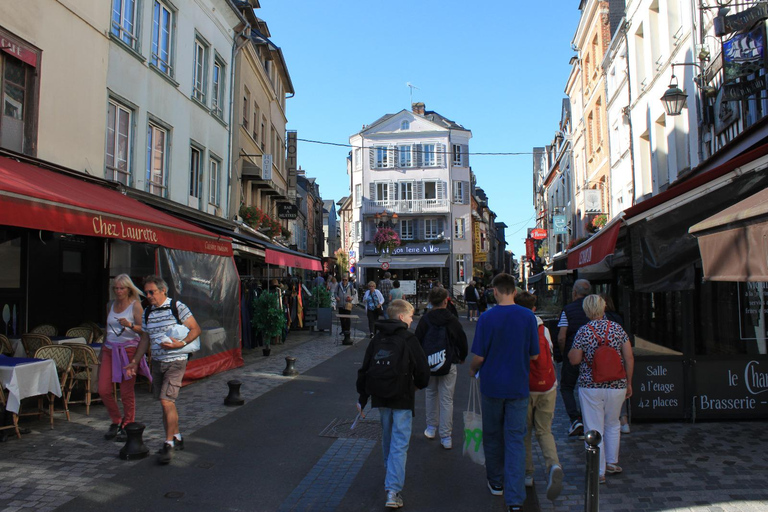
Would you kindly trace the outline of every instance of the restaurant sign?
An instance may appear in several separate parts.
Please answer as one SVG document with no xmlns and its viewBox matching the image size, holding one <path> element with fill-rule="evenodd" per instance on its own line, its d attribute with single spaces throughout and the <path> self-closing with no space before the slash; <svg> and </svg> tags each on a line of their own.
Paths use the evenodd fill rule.
<svg viewBox="0 0 768 512">
<path fill-rule="evenodd" d="M 532 229 L 530 233 L 531 238 L 538 240 L 541 240 L 547 238 L 547 229 L 537 228 L 536 229 Z"/>
<path fill-rule="evenodd" d="M 283 219 L 296 219 L 298 215 L 298 209 L 295 204 L 285 203 L 279 203 L 277 206 L 278 218 Z"/>
<path fill-rule="evenodd" d="M 765 33 L 761 24 L 759 27 L 747 33 L 735 35 L 728 40 L 723 42 L 723 75 L 725 83 L 729 83 L 738 78 L 757 74 L 765 65 Z"/>
<path fill-rule="evenodd" d="M 401 245 L 392 251 L 391 255 L 395 256 L 402 255 L 416 255 L 439 254 L 450 254 L 450 245 L 445 242 L 435 244 L 428 242 L 424 243 L 409 243 Z M 379 253 L 373 245 L 365 245 L 363 253 L 365 255 L 378 255 Z"/>
<path fill-rule="evenodd" d="M 636 359 L 635 370 L 632 383 L 633 393 L 631 398 L 632 414 L 634 418 L 663 418 L 668 419 L 681 418 L 685 417 L 684 382 L 684 368 L 682 360 L 673 360 L 653 359 L 644 357 Z"/>
<path fill-rule="evenodd" d="M 565 215 L 553 215 L 553 229 L 552 231 L 554 235 L 562 235 L 567 234 L 567 221 Z"/>
<path fill-rule="evenodd" d="M 697 389 L 694 401 L 696 418 L 768 418 L 768 362 L 763 355 L 762 359 L 750 358 L 739 360 L 719 360 L 697 361 L 695 368 L 696 385 Z"/>
<path fill-rule="evenodd" d="M 768 3 L 764 2 L 760 2 L 754 6 L 729 16 L 717 16 L 714 20 L 714 27 L 716 36 L 721 37 L 730 33 L 740 31 L 753 25 L 758 21 L 768 18 Z"/>
</svg>

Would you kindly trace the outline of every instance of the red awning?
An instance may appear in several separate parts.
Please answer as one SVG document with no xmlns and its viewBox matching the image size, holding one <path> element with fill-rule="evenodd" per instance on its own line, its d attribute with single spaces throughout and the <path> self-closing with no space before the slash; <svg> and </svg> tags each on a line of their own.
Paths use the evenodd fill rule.
<svg viewBox="0 0 768 512">
<path fill-rule="evenodd" d="M 322 264 L 320 260 L 279 251 L 267 248 L 266 250 L 265 259 L 266 263 L 287 267 L 291 267 L 323 272 Z"/>
<path fill-rule="evenodd" d="M 225 256 L 232 256 L 231 239 L 216 235 L 194 225 L 159 211 L 114 190 L 31 164 L 0 157 L 0 225 L 6 225 L 65 233 L 117 239 L 145 243 L 194 252 Z"/>
<path fill-rule="evenodd" d="M 621 222 L 617 221 L 610 226 L 607 226 L 595 236 L 577 247 L 568 252 L 568 256 L 567 269 L 575 269 L 597 264 L 604 260 L 608 256 L 613 254 L 621 225 Z"/>
</svg>

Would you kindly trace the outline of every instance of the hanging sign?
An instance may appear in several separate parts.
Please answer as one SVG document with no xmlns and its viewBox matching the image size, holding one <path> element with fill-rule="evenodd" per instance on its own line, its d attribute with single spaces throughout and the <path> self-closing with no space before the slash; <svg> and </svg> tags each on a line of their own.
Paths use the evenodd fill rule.
<svg viewBox="0 0 768 512">
<path fill-rule="evenodd" d="M 534 239 L 539 240 L 547 238 L 547 229 L 537 228 L 532 230 L 531 229 L 531 234 L 530 236 Z"/>
<path fill-rule="evenodd" d="M 285 203 L 278 203 L 277 208 L 278 218 L 283 219 L 296 219 L 298 215 L 298 209 L 295 204 Z"/>
<path fill-rule="evenodd" d="M 565 215 L 553 215 L 553 234 L 560 235 L 567 234 L 567 223 Z"/>
</svg>

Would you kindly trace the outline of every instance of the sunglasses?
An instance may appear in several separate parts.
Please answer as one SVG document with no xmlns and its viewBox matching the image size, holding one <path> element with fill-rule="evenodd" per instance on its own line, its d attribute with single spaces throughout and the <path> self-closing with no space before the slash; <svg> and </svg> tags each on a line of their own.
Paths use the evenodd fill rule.
<svg viewBox="0 0 768 512">
<path fill-rule="evenodd" d="M 159 293 L 159 290 L 145 290 L 145 294 L 151 296 L 152 296 L 156 293 Z"/>
</svg>

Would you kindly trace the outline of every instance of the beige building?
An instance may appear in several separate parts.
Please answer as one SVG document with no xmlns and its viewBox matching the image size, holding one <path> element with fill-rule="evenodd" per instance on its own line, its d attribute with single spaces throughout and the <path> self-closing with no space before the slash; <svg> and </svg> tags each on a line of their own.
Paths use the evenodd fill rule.
<svg viewBox="0 0 768 512">
<path fill-rule="evenodd" d="M 0 146 L 98 176 L 103 176 L 104 158 L 106 88 L 111 2 L 104 1 L 50 0 L 4 0 L 0 5 L 0 70 L 5 81 L 0 94 L 2 104 L 0 120 Z"/>
<path fill-rule="evenodd" d="M 259 7 L 259 0 L 249 0 L 249 5 L 241 11 L 250 25 L 250 38 L 236 56 L 234 83 L 235 93 L 232 138 L 232 169 L 233 175 L 229 218 L 233 218 L 239 211 L 241 206 L 255 206 L 274 219 L 278 218 L 277 205 L 295 198 L 295 181 L 290 185 L 287 167 L 286 142 L 286 98 L 293 96 L 294 90 L 282 52 L 272 41 L 267 24 L 256 16 L 253 9 Z M 288 221 L 283 219 L 279 221 L 283 228 L 288 228 Z"/>
</svg>

